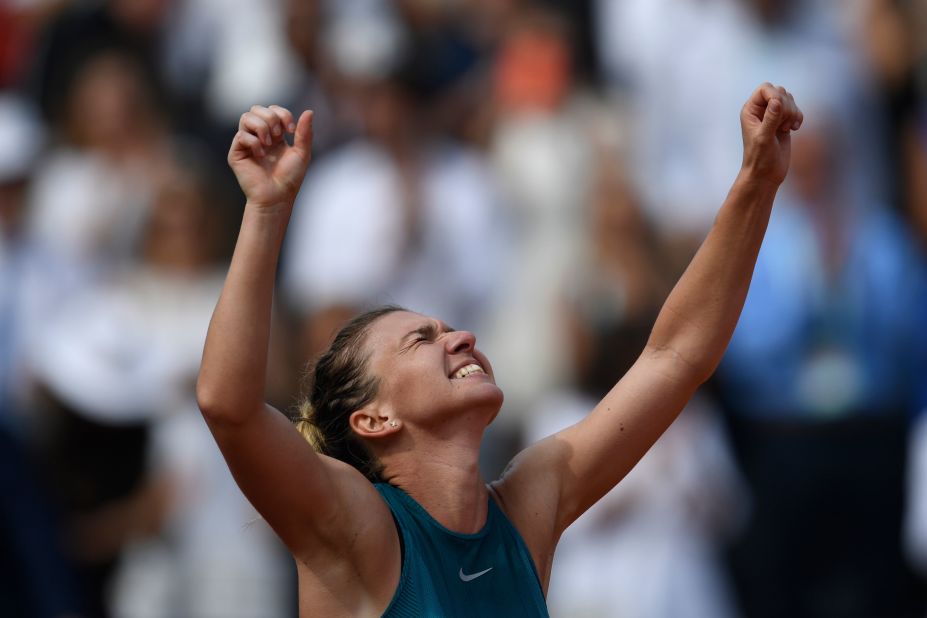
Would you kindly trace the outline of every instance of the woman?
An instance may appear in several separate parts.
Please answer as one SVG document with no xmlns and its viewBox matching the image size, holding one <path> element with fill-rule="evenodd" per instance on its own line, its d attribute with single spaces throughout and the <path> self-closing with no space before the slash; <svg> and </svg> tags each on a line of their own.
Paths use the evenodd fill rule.
<svg viewBox="0 0 927 618">
<path fill-rule="evenodd" d="M 316 364 L 305 426 L 322 454 L 312 451 L 285 417 L 262 402 L 274 275 L 287 221 L 311 155 L 311 112 L 304 112 L 296 122 L 286 109 L 255 107 L 243 115 L 227 158 L 247 198 L 241 231 L 224 288 L 209 329 L 197 391 L 199 404 L 239 486 L 291 550 L 297 563 L 301 615 L 547 615 L 544 599 L 556 542 L 565 528 L 618 482 L 658 438 L 719 362 L 741 311 L 776 191 L 788 168 L 791 131 L 798 129 L 803 118 L 790 93 L 765 83 L 753 93 L 740 114 L 745 151 L 742 167 L 709 235 L 661 310 L 645 349 L 632 368 L 584 420 L 522 451 L 499 480 L 486 485 L 476 466 L 483 432 L 504 401 L 487 359 L 477 350 L 472 333 L 455 331 L 436 319 L 389 307 L 349 323 Z M 295 133 L 292 147 L 283 137 Z"/>
</svg>

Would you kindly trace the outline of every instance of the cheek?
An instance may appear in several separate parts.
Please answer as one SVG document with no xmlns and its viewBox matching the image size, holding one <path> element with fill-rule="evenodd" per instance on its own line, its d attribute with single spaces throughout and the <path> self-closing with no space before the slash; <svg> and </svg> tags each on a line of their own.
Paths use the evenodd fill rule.
<svg viewBox="0 0 927 618">
<path fill-rule="evenodd" d="M 428 401 L 437 395 L 436 391 L 447 387 L 446 377 L 431 364 L 419 363 L 410 363 L 401 365 L 395 365 L 391 368 L 387 368 L 387 373 L 381 381 L 384 395 L 405 405 L 409 405 L 418 400 Z"/>
<path fill-rule="evenodd" d="M 494 371 L 490 362 L 488 358 L 478 350 L 474 350 L 474 356 L 488 374 L 492 377 L 495 383 L 495 376 Z"/>
</svg>

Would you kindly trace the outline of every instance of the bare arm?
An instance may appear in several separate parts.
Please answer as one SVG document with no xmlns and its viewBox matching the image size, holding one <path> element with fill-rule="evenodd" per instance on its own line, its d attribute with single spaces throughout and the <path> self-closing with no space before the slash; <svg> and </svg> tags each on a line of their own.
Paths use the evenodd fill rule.
<svg viewBox="0 0 927 618">
<path fill-rule="evenodd" d="M 269 108 L 255 107 L 243 117 L 227 158 L 247 198 L 241 229 L 227 278 L 208 331 L 196 393 L 201 410 L 240 488 L 298 558 L 318 554 L 323 550 L 337 551 L 341 535 L 348 535 L 350 520 L 343 516 L 342 496 L 354 487 L 369 487 L 368 495 L 376 492 L 359 473 L 339 462 L 317 455 L 284 416 L 263 402 L 264 394 L 274 280 L 280 249 L 293 204 L 311 156 L 311 112 L 304 112 L 296 125 L 289 111 L 276 106 Z M 284 139 L 285 133 L 295 133 L 292 147 Z"/>
<path fill-rule="evenodd" d="M 263 402 L 275 272 L 281 246 L 294 201 L 311 156 L 311 112 L 304 112 L 295 128 L 290 112 L 282 108 L 255 108 L 243 115 L 228 155 L 228 160 L 247 198 L 242 224 L 226 281 L 209 327 L 197 389 L 199 401 L 207 418 L 229 422 L 242 422 Z M 294 144 L 290 147 L 284 139 L 284 131 L 291 133 L 295 131 Z"/>
<path fill-rule="evenodd" d="M 663 306 L 642 356 L 586 419 L 525 450 L 515 460 L 499 486 L 517 511 L 526 511 L 524 499 L 531 502 L 530 512 L 542 514 L 524 525 L 537 532 L 540 545 L 557 538 L 566 527 L 621 480 L 668 427 L 701 384 L 714 372 L 732 335 L 742 309 L 777 190 L 788 169 L 791 131 L 799 128 L 803 116 L 786 90 L 765 83 L 753 93 L 740 114 L 744 141 L 744 164 L 719 212 L 710 233 Z M 527 486 L 532 486 L 532 498 L 519 497 Z"/>
</svg>

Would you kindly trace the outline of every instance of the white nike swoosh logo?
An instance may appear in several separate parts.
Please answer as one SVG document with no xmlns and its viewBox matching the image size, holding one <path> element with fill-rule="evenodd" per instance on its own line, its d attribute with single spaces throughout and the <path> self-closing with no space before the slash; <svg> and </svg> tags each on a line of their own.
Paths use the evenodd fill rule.
<svg viewBox="0 0 927 618">
<path fill-rule="evenodd" d="M 493 567 L 487 569 L 470 575 L 464 574 L 462 567 L 459 571 L 459 576 L 462 581 L 468 582 L 477 578 L 489 572 Z"/>
</svg>

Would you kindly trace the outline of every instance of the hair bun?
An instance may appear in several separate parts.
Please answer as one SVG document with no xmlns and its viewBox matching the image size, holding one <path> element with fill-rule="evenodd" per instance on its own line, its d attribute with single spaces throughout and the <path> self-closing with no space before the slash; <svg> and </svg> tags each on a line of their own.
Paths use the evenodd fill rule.
<svg viewBox="0 0 927 618">
<path fill-rule="evenodd" d="M 315 423 L 315 411 L 312 405 L 308 400 L 304 400 L 299 406 L 298 415 L 295 421 L 296 428 L 299 432 L 310 444 L 317 453 L 325 453 L 326 442 L 325 435 Z"/>
</svg>

